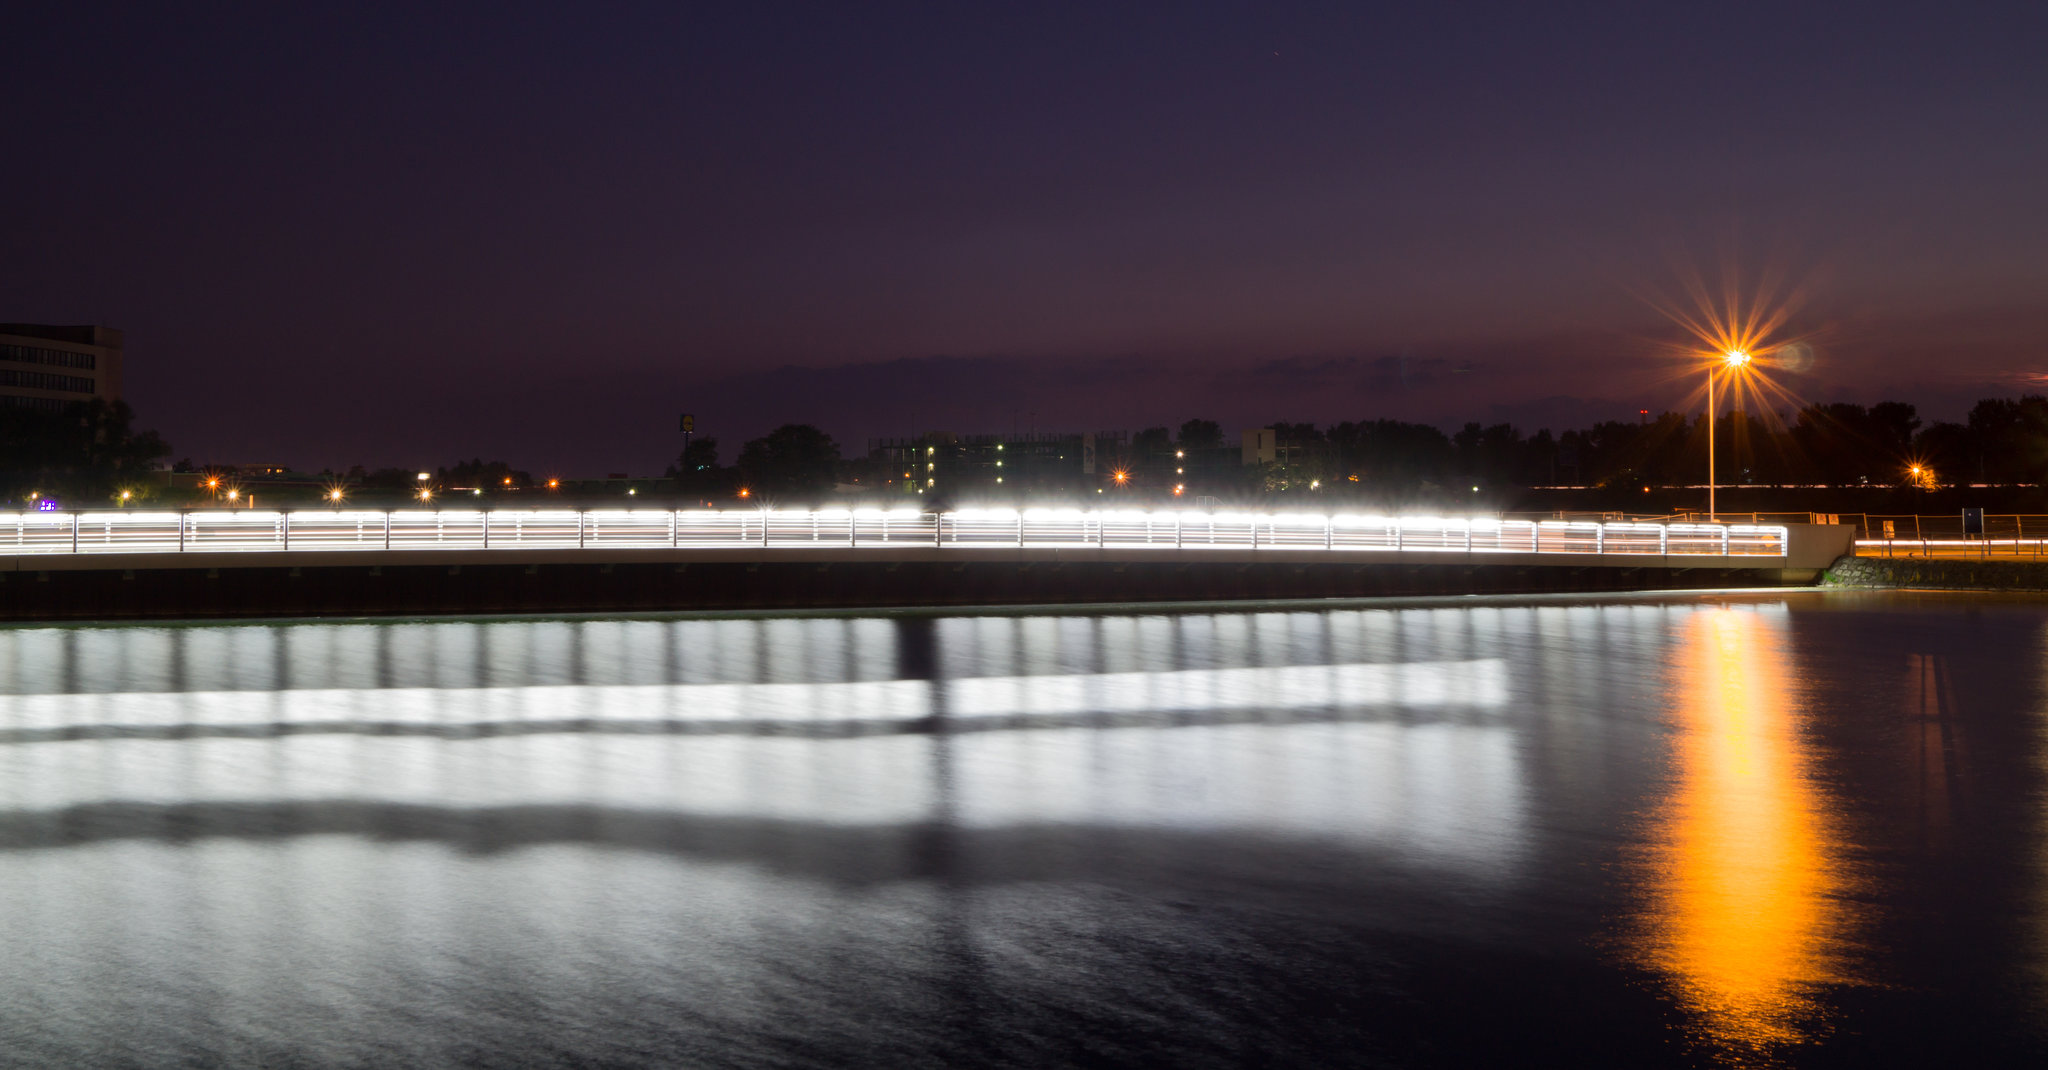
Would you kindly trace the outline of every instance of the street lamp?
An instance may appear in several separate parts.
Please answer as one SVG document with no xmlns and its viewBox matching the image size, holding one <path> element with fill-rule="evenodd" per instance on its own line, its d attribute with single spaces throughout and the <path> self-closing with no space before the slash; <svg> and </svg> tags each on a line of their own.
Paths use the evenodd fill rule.
<svg viewBox="0 0 2048 1070">
<path fill-rule="evenodd" d="M 1710 365 L 1708 370 L 1706 419 L 1708 432 L 1709 474 L 1709 521 L 1716 519 L 1716 490 L 1717 482 L 1715 466 L 1715 407 L 1714 381 L 1716 366 Z M 1752 363 L 1752 356 L 1743 349 L 1730 349 L 1722 355 L 1719 365 L 1726 368 L 1729 376 Z"/>
</svg>

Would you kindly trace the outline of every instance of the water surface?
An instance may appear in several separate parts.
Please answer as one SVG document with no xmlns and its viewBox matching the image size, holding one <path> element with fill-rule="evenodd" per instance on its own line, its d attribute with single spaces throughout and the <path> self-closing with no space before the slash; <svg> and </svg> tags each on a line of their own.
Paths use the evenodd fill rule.
<svg viewBox="0 0 2048 1070">
<path fill-rule="evenodd" d="M 2032 1060 L 2048 1055 L 2048 750 L 2041 679 L 2048 605 L 1988 596 L 1796 592 L 1087 616 L 323 622 L 0 629 L 0 1066 L 789 1066 L 1464 1065 L 1482 1062 L 1853 1065 Z"/>
</svg>

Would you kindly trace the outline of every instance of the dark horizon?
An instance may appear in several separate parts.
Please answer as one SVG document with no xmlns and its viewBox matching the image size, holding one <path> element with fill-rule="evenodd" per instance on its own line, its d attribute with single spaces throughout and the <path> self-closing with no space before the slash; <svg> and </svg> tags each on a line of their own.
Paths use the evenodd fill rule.
<svg viewBox="0 0 2048 1070">
<path fill-rule="evenodd" d="M 1244 9 L 1211 4 L 1158 13 L 1047 6 L 980 16 L 956 10 L 682 12 L 650 5 L 595 14 L 507 4 L 486 14 L 399 8 L 209 14 L 61 7 L 16 17 L 13 83 L 0 134 L 24 162 L 0 175 L 0 196 L 23 207 L 0 263 L 0 320 L 99 323 L 128 331 L 127 398 L 183 458 L 319 466 L 440 464 L 477 454 L 571 474 L 656 471 L 679 451 L 678 412 L 732 448 L 782 422 L 814 422 L 855 451 L 874 435 L 1145 426 L 1208 417 L 1231 431 L 1276 420 L 1512 421 L 1528 431 L 1689 406 L 1699 386 L 1668 354 L 1679 334 L 1652 304 L 1682 302 L 1686 277 L 1736 281 L 1794 309 L 1779 336 L 1805 338 L 1811 355 L 1782 384 L 1805 402 L 1907 400 L 1931 423 L 2048 380 L 2048 214 L 2040 208 L 2048 145 L 2034 134 L 2048 97 L 2031 53 L 2048 21 L 2038 6 L 1941 13 L 1865 6 L 1850 19 L 1755 4 L 1712 11 Z"/>
</svg>

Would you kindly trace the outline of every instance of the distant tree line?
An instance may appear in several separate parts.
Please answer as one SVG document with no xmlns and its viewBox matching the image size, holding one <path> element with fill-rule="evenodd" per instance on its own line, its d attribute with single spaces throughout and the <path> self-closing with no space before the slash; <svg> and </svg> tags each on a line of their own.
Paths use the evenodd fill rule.
<svg viewBox="0 0 2048 1070">
<path fill-rule="evenodd" d="M 1452 433 L 1427 424 L 1384 419 L 1331 423 L 1273 421 L 1278 456 L 1264 473 L 1240 473 L 1237 453 L 1216 421 L 1192 418 L 1176 428 L 1149 427 L 1132 434 L 1126 452 L 1137 464 L 1177 464 L 1219 479 L 1264 479 L 1246 490 L 1346 490 L 1396 499 L 1445 488 L 1486 487 L 1693 485 L 1706 480 L 1707 425 L 1703 416 L 1667 412 L 1634 421 L 1607 421 L 1557 434 L 1546 428 L 1530 434 L 1508 423 L 1468 423 Z M 1714 425 L 1717 476 L 1721 483 L 1771 485 L 1880 485 L 2048 482 L 2048 396 L 1978 401 L 1963 423 L 1923 424 L 1914 405 L 1902 402 L 1813 404 L 1785 413 L 1723 412 Z M 739 488 L 785 501 L 820 497 L 862 469 L 860 460 L 844 461 L 830 436 L 810 425 L 792 424 L 746 443 L 731 468 L 719 465 L 717 439 L 696 438 L 668 471 L 683 493 L 708 497 L 734 494 Z"/>
<path fill-rule="evenodd" d="M 1680 485 L 1704 482 L 1708 434 L 1704 417 L 1666 411 L 1653 419 L 1609 421 L 1555 435 L 1547 428 L 1529 436 L 1510 424 L 1468 423 L 1449 435 L 1431 426 L 1388 420 L 1344 422 L 1320 429 L 1307 423 L 1272 423 L 1282 455 L 1278 466 L 1298 470 L 1300 477 L 1391 488 L 1472 483 L 1498 487 Z M 2048 482 L 2048 398 L 2031 395 L 2016 399 L 1980 400 L 1963 423 L 1922 424 L 1912 404 L 1889 401 L 1870 406 L 1842 403 L 1809 405 L 1784 414 L 1758 414 L 1739 410 L 1721 414 L 1714 427 L 1716 474 L 1721 482 L 1767 485 L 1856 485 Z"/>
<path fill-rule="evenodd" d="M 1139 430 L 1121 450 L 1137 464 L 1169 465 L 1225 483 L 1255 479 L 1244 491 L 1349 490 L 1395 500 L 1468 484 L 1487 487 L 1690 485 L 1704 479 L 1707 431 L 1704 417 L 1668 412 L 1636 421 L 1605 421 L 1583 429 L 1527 433 L 1509 424 L 1468 423 L 1450 434 L 1431 425 L 1386 419 L 1317 424 L 1275 420 L 1276 462 L 1245 472 L 1217 422 L 1203 419 Z M 1902 402 L 1813 404 L 1785 413 L 1728 412 L 1718 418 L 1714 433 L 1719 481 L 1764 485 L 1942 485 L 1962 483 L 2048 483 L 2048 396 L 1978 401 L 1962 423 L 1923 424 L 1914 405 Z M 129 405 L 95 400 L 58 410 L 0 407 L 0 496 L 18 504 L 34 493 L 81 505 L 152 498 L 162 490 L 150 473 L 171 450 L 156 432 L 136 429 Z M 867 458 L 844 458 L 831 436 L 809 424 L 787 424 L 743 444 L 732 466 L 721 465 L 717 438 L 694 438 L 667 472 L 679 495 L 710 499 L 746 493 L 782 503 L 819 500 L 840 484 L 885 476 Z M 434 486 L 516 490 L 535 486 L 533 476 L 500 460 L 470 459 L 434 471 Z M 406 492 L 417 488 L 417 470 L 391 468 L 368 471 L 358 466 L 335 480 L 356 489 Z"/>
</svg>

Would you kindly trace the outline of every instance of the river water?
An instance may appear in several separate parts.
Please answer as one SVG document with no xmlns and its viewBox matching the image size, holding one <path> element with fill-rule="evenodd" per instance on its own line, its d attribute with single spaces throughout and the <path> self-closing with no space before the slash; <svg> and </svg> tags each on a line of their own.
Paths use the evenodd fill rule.
<svg viewBox="0 0 2048 1070">
<path fill-rule="evenodd" d="M 2029 1063 L 2048 1054 L 2048 604 L 1991 596 L 1794 592 L 1004 616 L 319 622 L 0 629 L 0 1066 L 793 1066 L 1896 1065 Z"/>
</svg>

